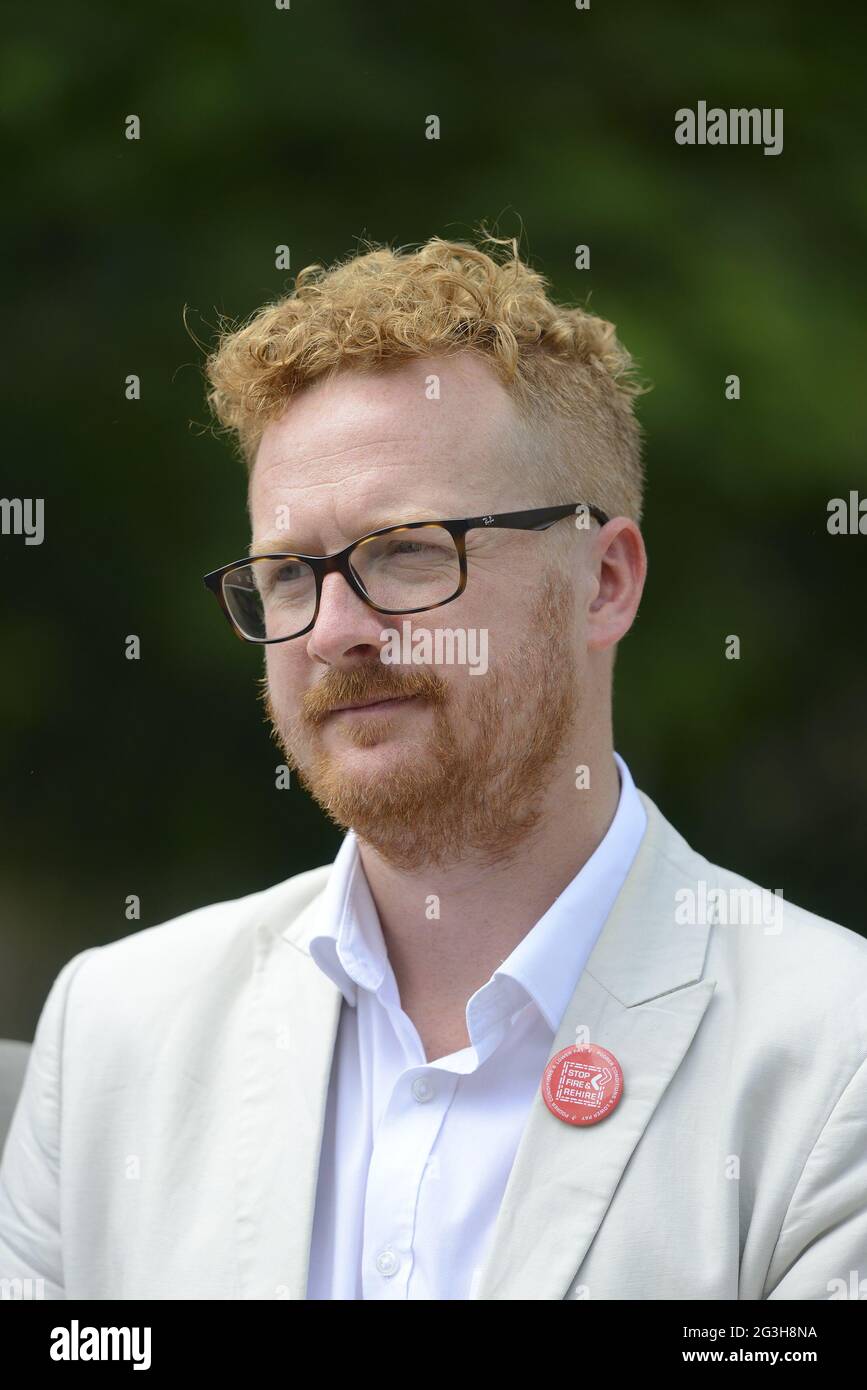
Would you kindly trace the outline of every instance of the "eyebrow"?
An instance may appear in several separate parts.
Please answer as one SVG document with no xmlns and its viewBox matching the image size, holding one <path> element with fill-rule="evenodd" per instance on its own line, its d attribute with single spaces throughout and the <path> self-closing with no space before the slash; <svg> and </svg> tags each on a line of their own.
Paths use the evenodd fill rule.
<svg viewBox="0 0 867 1390">
<path fill-rule="evenodd" d="M 281 554 L 315 555 L 317 551 L 312 551 L 289 543 L 286 532 L 274 537 L 269 537 L 252 545 L 248 553 L 252 555 Z M 389 519 L 380 521 L 361 532 L 352 539 L 359 540 L 376 531 L 393 526 L 399 526 L 418 521 L 437 521 L 450 518 L 443 518 L 438 515 L 424 516 L 415 511 L 396 521 L 393 516 Z M 353 544 L 352 540 L 346 544 Z"/>
</svg>

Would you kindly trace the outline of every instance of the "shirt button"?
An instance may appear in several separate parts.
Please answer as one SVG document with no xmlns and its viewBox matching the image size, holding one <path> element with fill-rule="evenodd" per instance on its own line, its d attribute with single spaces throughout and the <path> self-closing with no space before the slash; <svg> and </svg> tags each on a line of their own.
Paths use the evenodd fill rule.
<svg viewBox="0 0 867 1390">
<path fill-rule="evenodd" d="M 418 1102 L 425 1102 L 431 1099 L 434 1094 L 433 1088 L 427 1080 L 423 1077 L 418 1077 L 413 1080 L 411 1089 L 414 1097 Z"/>
<path fill-rule="evenodd" d="M 388 1249 L 381 1252 L 376 1259 L 376 1268 L 384 1277 L 390 1277 L 396 1273 L 400 1264 L 400 1260 L 393 1250 Z"/>
</svg>

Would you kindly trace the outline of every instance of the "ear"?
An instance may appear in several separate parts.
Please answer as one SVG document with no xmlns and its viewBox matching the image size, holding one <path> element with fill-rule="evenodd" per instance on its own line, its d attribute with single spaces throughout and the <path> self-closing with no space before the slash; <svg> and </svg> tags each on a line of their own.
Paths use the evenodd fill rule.
<svg viewBox="0 0 867 1390">
<path fill-rule="evenodd" d="M 595 593 L 587 607 L 587 641 L 589 649 L 602 651 L 614 645 L 631 629 L 642 596 L 647 570 L 647 556 L 642 536 L 637 524 L 628 517 L 614 517 L 596 534 L 591 562 Z"/>
</svg>

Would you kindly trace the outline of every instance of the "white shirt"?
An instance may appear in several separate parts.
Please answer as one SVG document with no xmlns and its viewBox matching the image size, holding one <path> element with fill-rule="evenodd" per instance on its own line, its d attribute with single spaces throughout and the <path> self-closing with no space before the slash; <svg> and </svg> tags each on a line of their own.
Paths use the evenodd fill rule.
<svg viewBox="0 0 867 1390">
<path fill-rule="evenodd" d="M 644 834 L 647 817 L 625 762 L 615 753 L 621 785 L 617 811 L 604 839 L 580 871 L 465 1008 L 470 1046 L 428 1063 L 416 1028 L 404 1012 L 353 831 L 345 836 L 326 887 L 321 930 L 310 940 L 312 958 L 344 993 L 330 1082 L 320 1163 L 307 1290 L 307 1299 L 467 1299 L 478 1279 L 522 1132 L 563 1015 Z"/>
</svg>

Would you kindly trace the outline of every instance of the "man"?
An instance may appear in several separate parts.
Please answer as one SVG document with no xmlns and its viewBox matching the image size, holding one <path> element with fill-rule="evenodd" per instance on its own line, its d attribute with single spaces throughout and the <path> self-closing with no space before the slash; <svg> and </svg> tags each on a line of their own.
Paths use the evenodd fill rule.
<svg viewBox="0 0 867 1390">
<path fill-rule="evenodd" d="M 268 712 L 286 759 L 321 806 L 348 832 L 334 864 L 76 956 L 60 972 L 45 1007 L 3 1162 L 0 1190 L 0 1275 L 42 1280 L 46 1297 L 274 1299 L 822 1299 L 859 1295 L 867 1258 L 867 943 L 695 854 L 636 785 L 612 744 L 613 655 L 635 618 L 645 577 L 640 454 L 630 359 L 607 322 L 550 302 L 543 279 L 512 255 L 434 239 L 413 253 L 378 250 L 298 276 L 295 292 L 223 338 L 209 362 L 212 406 L 250 464 L 251 549 L 207 578 L 237 634 L 264 647 Z"/>
</svg>

